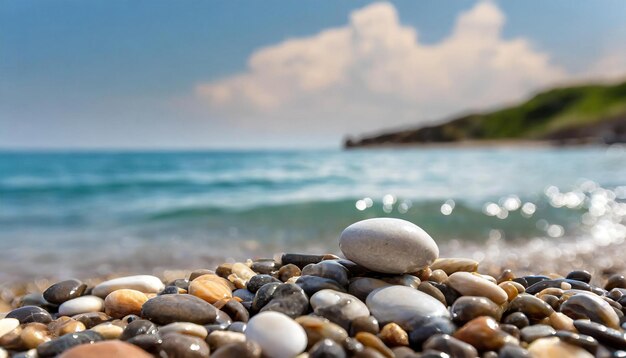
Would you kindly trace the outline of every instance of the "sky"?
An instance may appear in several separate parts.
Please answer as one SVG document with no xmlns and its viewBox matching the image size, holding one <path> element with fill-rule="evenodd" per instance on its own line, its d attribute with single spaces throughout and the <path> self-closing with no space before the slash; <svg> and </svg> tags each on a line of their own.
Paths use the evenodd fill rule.
<svg viewBox="0 0 626 358">
<path fill-rule="evenodd" d="M 338 147 L 345 136 L 438 122 L 469 111 L 485 111 L 522 100 L 547 87 L 587 81 L 614 81 L 626 78 L 626 2 L 620 0 L 582 1 L 561 0 L 549 1 L 432 0 L 379 2 L 342 0 L 302 1 L 250 1 L 72 0 L 0 0 L 0 148 L 25 149 L 296 148 Z"/>
</svg>

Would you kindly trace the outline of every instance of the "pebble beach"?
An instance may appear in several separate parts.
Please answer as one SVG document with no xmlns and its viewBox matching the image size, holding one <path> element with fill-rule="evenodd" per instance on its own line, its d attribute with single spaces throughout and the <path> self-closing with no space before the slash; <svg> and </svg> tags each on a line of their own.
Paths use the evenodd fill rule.
<svg viewBox="0 0 626 358">
<path fill-rule="evenodd" d="M 99 281 L 68 279 L 50 284 L 39 292 L 23 292 L 12 297 L 0 322 L 0 357 L 298 357 L 621 357 L 626 355 L 626 321 L 622 304 L 626 303 L 626 278 L 619 273 L 593 275 L 583 267 L 569 272 L 541 274 L 518 274 L 512 269 L 488 267 L 471 258 L 440 257 L 438 244 L 429 234 L 413 223 L 401 219 L 376 218 L 355 222 L 341 233 L 338 245 L 342 255 L 286 253 L 278 257 L 220 264 L 215 267 L 190 270 L 185 276 L 167 279 L 149 275 L 120 276 Z"/>
</svg>

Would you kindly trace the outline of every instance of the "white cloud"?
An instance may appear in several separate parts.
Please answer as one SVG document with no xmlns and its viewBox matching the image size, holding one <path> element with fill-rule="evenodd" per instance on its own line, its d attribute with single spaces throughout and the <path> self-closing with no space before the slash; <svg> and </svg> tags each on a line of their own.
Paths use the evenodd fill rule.
<svg viewBox="0 0 626 358">
<path fill-rule="evenodd" d="M 244 126 L 284 131 L 306 130 L 311 133 L 328 133 L 337 137 L 401 125 L 410 125 L 447 116 L 469 109 L 481 109 L 523 98 L 530 92 L 563 80 L 568 76 L 563 69 L 551 63 L 547 55 L 533 48 L 532 44 L 525 38 L 506 39 L 501 35 L 506 18 L 495 4 L 487 1 L 479 3 L 458 17 L 450 35 L 438 43 L 432 45 L 421 43 L 417 29 L 400 24 L 396 10 L 390 3 L 376 3 L 353 12 L 346 26 L 327 30 L 310 37 L 292 39 L 256 51 L 250 58 L 245 72 L 213 82 L 198 84 L 195 94 L 209 105 L 212 114 Z"/>
</svg>

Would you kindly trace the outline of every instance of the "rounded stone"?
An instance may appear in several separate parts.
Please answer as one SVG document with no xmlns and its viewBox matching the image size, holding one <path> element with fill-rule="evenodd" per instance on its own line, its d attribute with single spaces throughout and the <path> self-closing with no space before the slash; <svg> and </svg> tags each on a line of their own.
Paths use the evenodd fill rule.
<svg viewBox="0 0 626 358">
<path fill-rule="evenodd" d="M 134 337 L 141 335 L 153 335 L 157 333 L 157 328 L 155 324 L 147 320 L 142 319 L 138 319 L 129 323 L 124 329 L 119 339 L 122 340 L 128 340 Z"/>
<path fill-rule="evenodd" d="M 529 345 L 528 350 L 534 358 L 539 358 L 567 357 L 578 358 L 593 358 L 593 355 L 581 348 L 563 341 L 556 337 L 552 337 L 548 338 L 544 338 L 538 339 Z"/>
<path fill-rule="evenodd" d="M 626 350 L 626 334 L 619 330 L 610 328 L 598 323 L 585 320 L 575 320 L 574 323 L 575 328 L 582 334 L 590 336 L 594 338 L 604 345 L 617 349 Z"/>
<path fill-rule="evenodd" d="M 538 339 L 552 336 L 557 332 L 554 328 L 548 325 L 540 324 L 529 326 L 522 329 L 520 333 L 521 335 L 521 339 L 525 342 L 530 343 Z"/>
<path fill-rule="evenodd" d="M 142 306 L 149 298 L 143 293 L 139 291 L 130 289 L 121 289 L 112 292 L 106 296 L 104 303 L 105 309 L 105 313 L 114 318 L 122 318 L 131 314 L 140 315 Z"/>
<path fill-rule="evenodd" d="M 120 277 L 103 282 L 94 287 L 92 291 L 92 294 L 99 297 L 104 298 L 113 291 L 121 289 L 133 289 L 145 293 L 157 293 L 163 290 L 165 286 L 158 277 L 149 275 L 136 275 L 132 276 Z"/>
<path fill-rule="evenodd" d="M 86 330 L 84 323 L 70 318 L 66 316 L 62 316 L 48 324 L 48 329 L 56 336 L 62 336 L 66 334 L 71 333 L 78 332 Z"/>
<path fill-rule="evenodd" d="M 176 333 L 189 335 L 198 337 L 202 339 L 206 338 L 208 334 L 206 328 L 200 325 L 188 322 L 174 322 L 159 328 L 159 333 L 164 335 L 170 333 Z"/>
<path fill-rule="evenodd" d="M 323 340 L 318 342 L 313 346 L 309 352 L 309 358 L 346 358 L 346 353 L 342 347 L 336 342 L 332 340 L 328 339 Z"/>
<path fill-rule="evenodd" d="M 248 341 L 244 343 L 231 343 L 223 346 L 218 349 L 212 353 L 211 358 L 231 358 L 235 357 L 240 358 L 261 358 L 261 349 L 258 344 Z"/>
<path fill-rule="evenodd" d="M 19 320 L 15 318 L 2 318 L 4 319 L 0 319 L 0 338 L 17 328 L 20 324 Z"/>
<path fill-rule="evenodd" d="M 71 316 L 80 314 L 84 313 L 97 312 L 103 311 L 104 307 L 104 300 L 99 297 L 91 295 L 87 295 L 72 299 L 65 302 L 59 306 L 59 311 L 58 311 L 60 315 Z"/>
<path fill-rule="evenodd" d="M 213 331 L 207 338 L 207 342 L 212 350 L 216 350 L 223 346 L 233 343 L 246 343 L 246 338 L 244 334 L 239 332 L 223 331 Z"/>
<path fill-rule="evenodd" d="M 78 280 L 74 279 L 70 279 L 56 283 L 52 285 L 43 292 L 43 296 L 47 302 L 56 304 L 60 304 L 71 299 L 79 297 L 83 294 L 87 287 L 85 284 Z"/>
<path fill-rule="evenodd" d="M 528 317 L 523 313 L 521 312 L 513 312 L 504 318 L 503 323 L 508 324 L 515 326 L 521 330 L 522 329 L 530 324 Z"/>
<path fill-rule="evenodd" d="M 324 289 L 331 289 L 337 291 L 346 292 L 345 288 L 335 281 L 334 280 L 317 276 L 305 275 L 300 277 L 296 280 L 296 284 L 300 286 L 304 290 L 307 295 L 311 296 L 317 292 Z"/>
<path fill-rule="evenodd" d="M 441 270 L 445 272 L 445 274 L 450 275 L 456 272 L 462 271 L 463 272 L 476 272 L 478 268 L 479 263 L 475 260 L 464 258 L 440 258 L 436 260 L 430 266 L 431 270 Z"/>
<path fill-rule="evenodd" d="M 506 344 L 519 344 L 518 339 L 499 329 L 499 324 L 492 318 L 487 316 L 483 316 L 471 320 L 454 333 L 454 337 L 472 345 L 477 349 L 482 351 L 493 350 L 498 350 Z"/>
<path fill-rule="evenodd" d="M 88 331 L 79 332 L 65 335 L 56 339 L 43 343 L 37 347 L 37 353 L 39 357 L 52 357 L 58 355 L 71 348 L 79 345 L 88 343 L 91 344 L 103 340 L 103 337 L 99 334 L 93 331 L 87 330 Z"/>
<path fill-rule="evenodd" d="M 111 320 L 111 317 L 107 315 L 103 312 L 91 312 L 85 313 L 75 315 L 71 317 L 71 318 L 81 322 L 85 325 L 87 329 L 89 329 L 97 325 Z"/>
<path fill-rule="evenodd" d="M 566 300 L 560 307 L 560 311 L 573 319 L 589 318 L 592 321 L 600 323 L 614 329 L 619 329 L 620 325 L 620 321 L 618 316 L 609 303 L 608 303 L 598 296 L 592 293 L 578 293 Z"/>
<path fill-rule="evenodd" d="M 42 323 L 46 324 L 52 321 L 51 315 L 45 310 L 39 307 L 35 306 L 22 306 L 24 307 L 17 308 L 9 312 L 4 318 L 14 318 L 18 320 L 22 324 L 34 322 Z"/>
<path fill-rule="evenodd" d="M 350 322 L 350 336 L 355 336 L 359 332 L 363 331 L 365 332 L 369 332 L 373 334 L 378 334 L 380 330 L 378 321 L 375 317 L 371 316 L 365 317 L 358 317 Z"/>
<path fill-rule="evenodd" d="M 393 285 L 385 281 L 373 278 L 365 277 L 358 277 L 352 279 L 350 284 L 348 288 L 348 292 L 363 301 L 365 301 L 368 295 L 373 291 L 379 288 L 388 287 Z"/>
<path fill-rule="evenodd" d="M 315 316 L 300 316 L 295 321 L 303 327 L 306 333 L 309 346 L 313 345 L 319 341 L 325 339 L 329 339 L 341 343 L 347 339 L 348 335 L 345 329 L 336 324 L 331 322 L 327 319 Z"/>
<path fill-rule="evenodd" d="M 316 264 L 310 264 L 304 267 L 301 272 L 301 275 L 308 275 L 322 277 L 334 280 L 342 286 L 347 286 L 349 283 L 349 276 L 350 274 L 348 270 L 338 262 L 331 260 L 326 260 Z"/>
<path fill-rule="evenodd" d="M 249 279 L 247 283 L 247 290 L 252 293 L 256 293 L 262 286 L 268 283 L 275 282 L 276 282 L 280 283 L 281 281 L 268 274 L 258 274 Z"/>
<path fill-rule="evenodd" d="M 452 335 L 456 329 L 456 327 L 449 319 L 440 317 L 428 318 L 430 317 L 422 317 L 411 322 L 407 330 L 409 331 L 409 338 L 411 347 L 417 350 L 421 350 L 422 345 L 427 339 L 436 334 L 445 334 Z"/>
<path fill-rule="evenodd" d="M 605 290 L 609 291 L 613 289 L 614 288 L 626 288 L 626 278 L 624 275 L 618 274 L 612 274 L 608 279 L 606 284 L 605 285 Z"/>
<path fill-rule="evenodd" d="M 47 328 L 46 324 L 33 322 L 34 323 L 29 323 L 23 326 L 22 331 L 20 334 L 20 338 L 22 342 L 27 349 L 32 349 L 37 347 L 41 344 L 47 342 L 51 340 L 50 333 Z"/>
<path fill-rule="evenodd" d="M 248 340 L 255 342 L 261 347 L 264 355 L 277 358 L 291 358 L 304 351 L 307 345 L 307 335 L 303 328 L 295 321 L 282 313 L 276 312 L 262 312 L 251 318 L 245 333 Z"/>
<path fill-rule="evenodd" d="M 590 282 L 592 277 L 591 273 L 585 270 L 578 270 L 574 271 L 571 271 L 566 277 L 566 279 L 570 279 L 588 283 Z"/>
<path fill-rule="evenodd" d="M 412 223 L 401 219 L 389 218 L 374 218 L 357 222 L 346 228 L 342 233 L 339 240 L 340 249 L 346 258 L 370 270 L 385 273 L 403 274 L 417 271 L 429 265 L 438 258 L 439 250 L 434 240 L 423 229 Z"/>
<path fill-rule="evenodd" d="M 489 298 L 490 300 L 499 305 L 508 301 L 508 295 L 502 288 L 491 282 L 481 277 L 471 273 L 465 272 L 455 272 L 448 277 L 448 285 L 465 296 L 481 296 Z"/>
<path fill-rule="evenodd" d="M 480 316 L 489 316 L 494 318 L 499 321 L 502 314 L 500 307 L 490 300 L 484 297 L 470 296 L 462 296 L 456 300 L 450 309 L 451 315 L 453 320 L 458 323 L 464 323 Z"/>
<path fill-rule="evenodd" d="M 95 326 L 90 329 L 102 335 L 104 339 L 118 339 L 123 334 L 124 328 L 115 324 L 109 322 L 105 322 Z"/>
<path fill-rule="evenodd" d="M 458 339 L 446 334 L 440 334 L 430 337 L 423 345 L 423 350 L 432 349 L 446 353 L 452 357 L 463 358 L 473 358 L 478 356 L 476 349 L 471 345 Z"/>
<path fill-rule="evenodd" d="M 342 303 L 342 313 L 348 320 L 352 320 L 358 317 L 366 317 L 370 315 L 368 307 L 360 300 L 354 296 L 346 293 L 328 289 L 324 289 L 317 292 L 310 297 L 310 304 L 314 310 Z"/>
<path fill-rule="evenodd" d="M 206 342 L 198 337 L 175 333 L 170 333 L 162 336 L 162 342 L 160 346 L 161 356 L 165 356 L 169 358 L 208 358 L 210 354 L 210 349 Z"/>
<path fill-rule="evenodd" d="M 205 275 L 196 279 L 190 283 L 189 288 L 189 294 L 196 296 L 204 300 L 209 303 L 214 303 L 222 299 L 227 298 L 232 298 L 232 292 L 230 288 L 225 284 L 221 282 L 214 279 L 203 278 L 210 275 Z"/>
<path fill-rule="evenodd" d="M 404 327 L 411 321 L 419 317 L 442 317 L 449 318 L 449 313 L 446 306 L 434 298 L 420 291 L 404 286 L 392 286 L 374 290 L 366 299 L 366 303 L 372 315 L 382 324 L 394 322 Z"/>
<path fill-rule="evenodd" d="M 383 356 L 389 358 L 394 358 L 394 355 L 390 348 L 385 345 L 382 340 L 375 335 L 367 332 L 360 332 L 354 337 L 367 348 L 367 347 L 371 348 L 375 350 Z"/>
<path fill-rule="evenodd" d="M 141 312 L 142 317 L 158 324 L 163 325 L 175 322 L 189 322 L 203 325 L 211 323 L 215 321 L 217 314 L 217 309 L 212 305 L 197 297 L 190 295 L 162 295 L 150 299 L 143 304 Z"/>
<path fill-rule="evenodd" d="M 279 285 L 274 291 L 270 300 L 261 310 L 262 312 L 267 311 L 274 311 L 283 313 L 293 318 L 295 318 L 307 312 L 309 305 L 309 299 L 301 287 L 295 284 L 289 283 L 285 283 Z"/>
<path fill-rule="evenodd" d="M 70 349 L 61 354 L 59 358 L 80 358 L 87 357 L 110 358 L 122 357 L 131 358 L 150 358 L 152 355 L 132 344 L 120 341 L 106 341 L 102 342 L 98 342 L 91 344 L 83 344 Z"/>
<path fill-rule="evenodd" d="M 389 347 L 402 346 L 409 346 L 409 340 L 407 332 L 403 329 L 396 323 L 388 323 L 383 327 L 378 335 L 383 342 Z"/>
</svg>

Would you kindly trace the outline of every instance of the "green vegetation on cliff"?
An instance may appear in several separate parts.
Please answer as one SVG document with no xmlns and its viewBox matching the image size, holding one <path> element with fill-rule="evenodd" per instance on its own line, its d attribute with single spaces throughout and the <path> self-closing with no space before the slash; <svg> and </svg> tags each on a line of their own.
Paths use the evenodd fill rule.
<svg viewBox="0 0 626 358">
<path fill-rule="evenodd" d="M 526 102 L 489 113 L 467 115 L 442 124 L 426 127 L 390 132 L 376 136 L 366 137 L 356 140 L 346 140 L 345 147 L 385 145 L 490 140 L 547 140 L 562 143 L 609 143 L 626 141 L 626 82 L 614 85 L 591 85 L 557 88 L 538 94 Z"/>
</svg>

